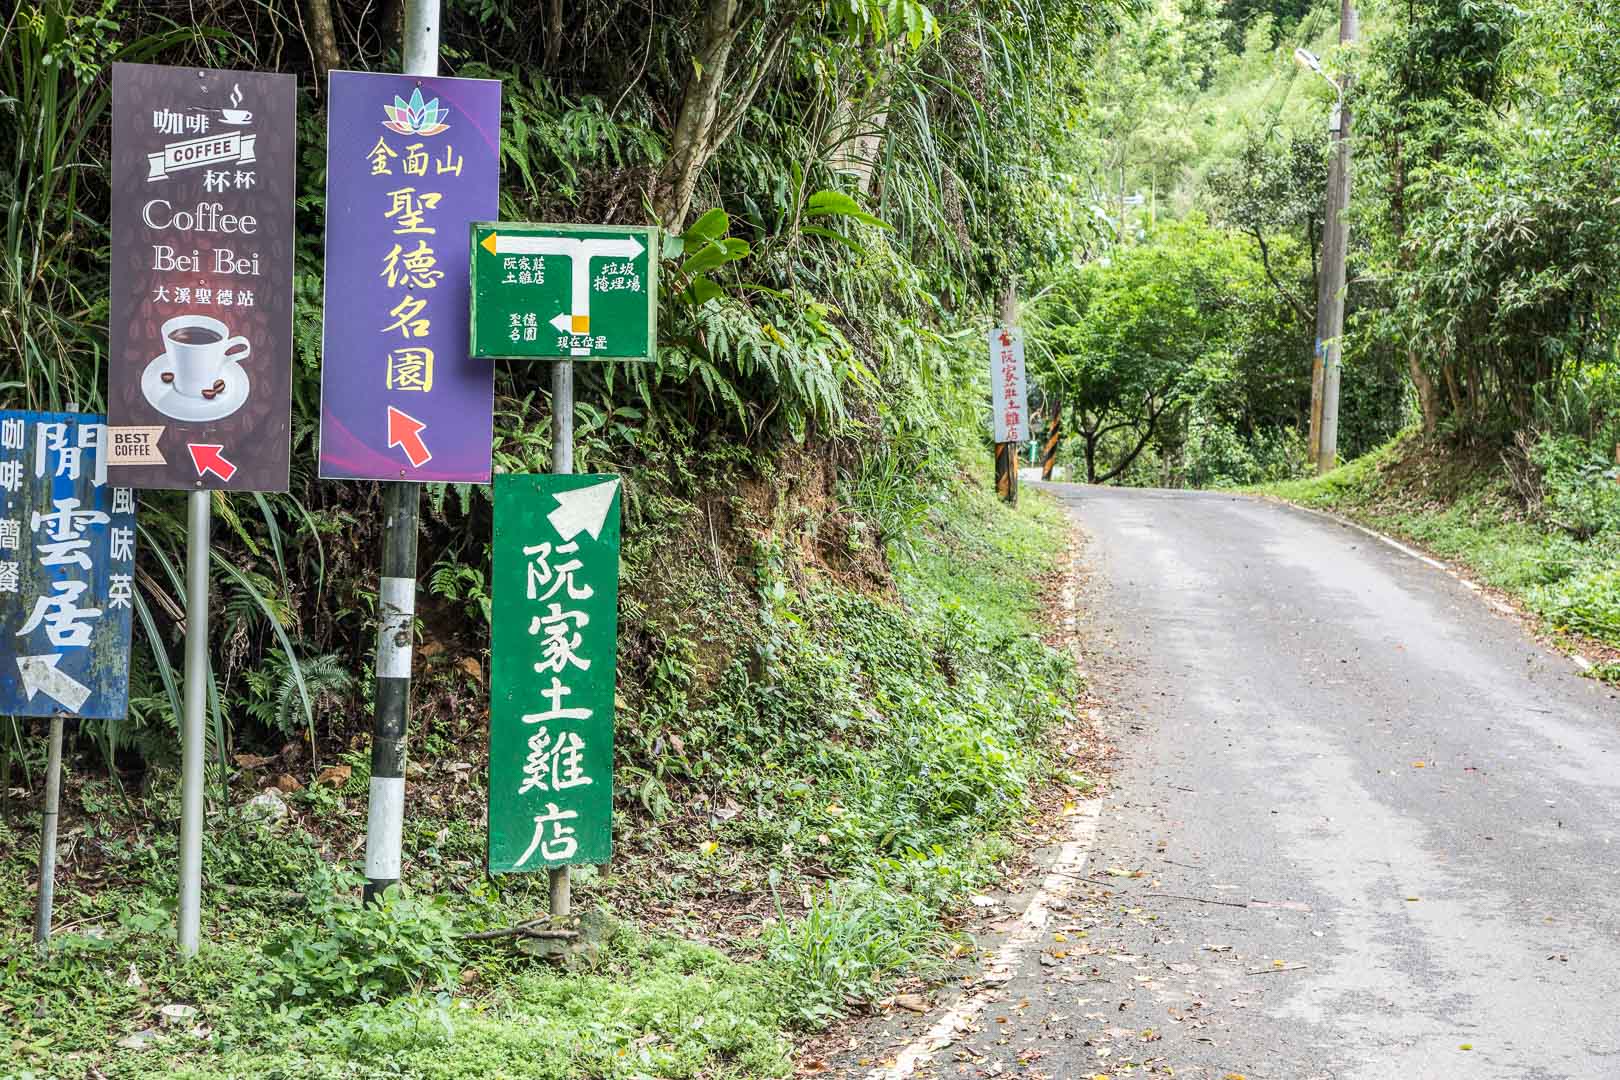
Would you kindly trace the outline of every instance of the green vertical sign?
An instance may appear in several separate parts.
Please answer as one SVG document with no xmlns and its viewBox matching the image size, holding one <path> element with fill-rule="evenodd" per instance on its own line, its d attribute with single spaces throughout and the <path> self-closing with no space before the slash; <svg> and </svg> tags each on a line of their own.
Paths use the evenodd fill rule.
<svg viewBox="0 0 1620 1080">
<path fill-rule="evenodd" d="M 656 345 L 659 230 L 653 226 L 630 227 L 476 222 L 471 225 L 470 263 L 471 287 L 470 353 L 473 357 L 602 360 L 652 358 Z"/>
<path fill-rule="evenodd" d="M 612 769 L 620 526 L 619 477 L 607 475 L 498 475 L 494 477 L 495 510 L 492 597 L 492 687 L 489 786 L 488 866 L 491 873 L 532 871 L 573 864 L 608 862 L 611 852 Z"/>
</svg>

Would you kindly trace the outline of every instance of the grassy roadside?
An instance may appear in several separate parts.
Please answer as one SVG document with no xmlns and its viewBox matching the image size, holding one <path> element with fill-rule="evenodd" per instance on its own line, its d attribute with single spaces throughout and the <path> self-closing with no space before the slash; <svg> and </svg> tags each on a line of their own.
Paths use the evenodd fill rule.
<svg viewBox="0 0 1620 1080">
<path fill-rule="evenodd" d="M 1063 512 L 1038 494 L 1012 513 L 971 482 L 930 514 L 897 560 L 892 593 L 813 571 L 761 578 L 756 644 L 715 675 L 668 752 L 682 761 L 663 781 L 690 812 L 648 810 L 629 785 L 621 797 L 625 856 L 605 875 L 582 875 L 578 899 L 609 911 L 598 950 L 566 972 L 500 941 L 463 937 L 530 919 L 543 907 L 543 881 L 482 876 L 482 760 L 428 762 L 449 779 L 424 786 L 407 826 L 406 889 L 381 911 L 357 906 L 364 803 L 363 754 L 346 754 L 352 773 L 290 793 L 285 818 L 258 816 L 237 791 L 211 805 L 205 856 L 204 951 L 185 966 L 172 957 L 176 798 L 173 775 L 148 774 L 142 789 L 123 794 L 87 759 L 72 770 L 65 794 L 57 937 L 49 960 L 35 959 L 27 937 L 38 824 L 37 806 L 0 825 L 0 905 L 10 913 L 0 945 L 0 1076 L 257 1077 L 764 1077 L 786 1075 L 794 1033 L 817 1029 L 953 948 L 941 917 L 999 875 L 1035 784 L 1052 774 L 1041 735 L 1066 719 L 1079 687 L 1071 659 L 1043 644 L 1042 584 L 1066 546 Z M 439 746 L 441 760 L 470 750 Z"/>
<path fill-rule="evenodd" d="M 1306 507 L 1334 512 L 1418 545 L 1439 558 L 1461 565 L 1477 580 L 1508 595 L 1536 619 L 1554 640 L 1602 661 L 1594 672 L 1601 677 L 1620 680 L 1620 483 L 1580 460 L 1561 460 L 1554 447 L 1515 477 L 1501 459 L 1438 454 L 1409 432 L 1374 452 L 1320 477 L 1269 485 L 1256 491 Z"/>
</svg>

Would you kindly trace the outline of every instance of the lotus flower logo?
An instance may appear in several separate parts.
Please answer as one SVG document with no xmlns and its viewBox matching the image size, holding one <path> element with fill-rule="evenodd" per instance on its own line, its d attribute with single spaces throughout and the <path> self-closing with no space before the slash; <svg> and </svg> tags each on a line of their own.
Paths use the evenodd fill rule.
<svg viewBox="0 0 1620 1080">
<path fill-rule="evenodd" d="M 440 106 L 438 97 L 424 103 L 421 91 L 418 87 L 413 93 L 408 103 L 396 95 L 393 105 L 385 105 L 384 109 L 389 118 L 384 124 L 386 128 L 399 134 L 429 136 L 446 131 L 449 126 L 442 122 L 449 114 L 449 109 Z"/>
</svg>

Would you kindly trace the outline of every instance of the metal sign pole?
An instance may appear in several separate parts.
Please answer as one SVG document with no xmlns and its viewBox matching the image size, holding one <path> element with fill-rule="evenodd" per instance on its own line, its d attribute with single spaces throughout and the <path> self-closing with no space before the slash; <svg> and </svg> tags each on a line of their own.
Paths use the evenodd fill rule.
<svg viewBox="0 0 1620 1080">
<path fill-rule="evenodd" d="M 184 692 L 182 727 L 182 769 L 178 919 L 177 938 L 182 956 L 195 956 L 199 942 L 204 785 L 204 719 L 208 665 L 208 569 L 212 492 L 199 489 L 188 494 L 188 518 Z"/>
<path fill-rule="evenodd" d="M 574 414 L 573 373 L 572 360 L 559 360 L 554 363 L 552 371 L 552 409 L 553 461 L 551 471 L 555 474 L 570 474 L 574 471 L 572 438 Z M 550 913 L 553 918 L 563 918 L 571 915 L 571 885 L 570 866 L 554 867 L 549 872 L 549 891 Z"/>
<path fill-rule="evenodd" d="M 405 746 L 409 715 L 413 647 L 419 503 L 418 485 L 401 480 L 383 483 L 384 515 L 383 557 L 378 599 L 378 633 L 375 664 L 376 691 L 367 830 L 365 903 L 373 902 L 400 877 L 403 822 Z"/>
<path fill-rule="evenodd" d="M 47 950 L 51 929 L 54 895 L 54 874 L 56 857 L 64 719 L 61 714 L 51 716 L 44 811 L 42 827 L 39 866 L 39 881 L 36 906 L 35 940 L 37 951 L 43 956 Z"/>
<path fill-rule="evenodd" d="M 405 780 L 406 734 L 409 720 L 420 498 L 418 485 L 408 481 L 386 481 L 383 485 L 384 511 L 383 554 L 378 599 L 379 627 L 375 661 L 376 695 L 368 809 L 364 902 L 372 903 L 400 877 Z M 402 44 L 403 74 L 435 77 L 438 71 L 439 37 L 439 0 L 407 0 Z"/>
</svg>

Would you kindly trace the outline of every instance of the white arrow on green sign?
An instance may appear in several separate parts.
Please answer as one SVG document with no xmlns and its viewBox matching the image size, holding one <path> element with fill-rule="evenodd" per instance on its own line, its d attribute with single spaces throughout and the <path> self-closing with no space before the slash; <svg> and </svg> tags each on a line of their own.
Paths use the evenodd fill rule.
<svg viewBox="0 0 1620 1080">
<path fill-rule="evenodd" d="M 529 872 L 573 864 L 607 862 L 611 852 L 612 767 L 619 553 L 619 477 L 606 475 L 496 475 L 492 596 L 492 651 L 488 866 L 491 873 Z"/>
</svg>

